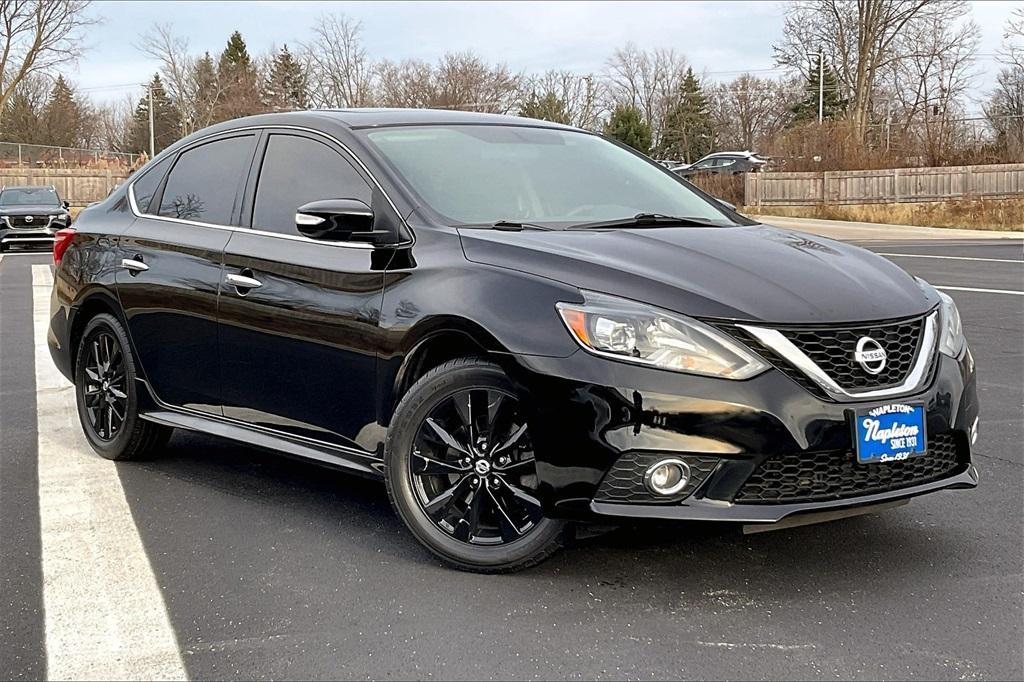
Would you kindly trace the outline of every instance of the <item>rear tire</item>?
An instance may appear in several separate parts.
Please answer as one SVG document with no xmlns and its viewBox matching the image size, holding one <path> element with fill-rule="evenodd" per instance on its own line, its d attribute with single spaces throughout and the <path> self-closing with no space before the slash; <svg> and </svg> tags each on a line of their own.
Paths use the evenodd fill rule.
<svg viewBox="0 0 1024 682">
<path fill-rule="evenodd" d="M 75 370 L 76 403 L 83 430 L 90 445 L 102 457 L 113 460 L 135 460 L 163 446 L 172 434 L 171 428 L 142 420 L 138 414 L 137 371 L 125 329 L 114 316 L 104 313 L 95 316 L 86 324 L 77 350 Z"/>
<path fill-rule="evenodd" d="M 462 570 L 484 573 L 504 573 L 522 570 L 542 562 L 565 545 L 572 527 L 563 521 L 545 517 L 535 494 L 537 482 L 535 464 L 525 419 L 520 412 L 511 381 L 497 365 L 475 358 L 452 359 L 427 373 L 414 384 L 398 405 L 388 433 L 385 450 L 385 478 L 391 503 L 408 528 L 423 545 L 449 565 Z"/>
</svg>

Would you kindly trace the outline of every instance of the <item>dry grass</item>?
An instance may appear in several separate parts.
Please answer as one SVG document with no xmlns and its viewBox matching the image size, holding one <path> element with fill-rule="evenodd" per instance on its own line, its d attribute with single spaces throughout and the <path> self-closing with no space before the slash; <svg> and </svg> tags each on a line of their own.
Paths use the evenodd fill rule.
<svg viewBox="0 0 1024 682">
<path fill-rule="evenodd" d="M 1024 230 L 1024 199 L 1005 200 L 961 200 L 945 202 L 856 205 L 775 206 L 744 207 L 744 212 L 758 214 L 901 225 L 908 225 L 986 230 Z"/>
</svg>

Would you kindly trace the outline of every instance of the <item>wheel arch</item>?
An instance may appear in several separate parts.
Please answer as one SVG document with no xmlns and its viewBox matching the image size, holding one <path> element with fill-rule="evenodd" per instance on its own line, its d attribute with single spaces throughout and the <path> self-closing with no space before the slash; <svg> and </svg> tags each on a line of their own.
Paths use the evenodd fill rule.
<svg viewBox="0 0 1024 682">
<path fill-rule="evenodd" d="M 385 362 L 381 385 L 382 393 L 382 424 L 389 424 L 399 401 L 417 380 L 433 369 L 450 360 L 465 357 L 478 357 L 485 358 L 508 370 L 512 363 L 512 355 L 493 335 L 476 322 L 463 318 L 451 316 L 442 316 L 423 321 L 408 333 L 408 341 L 392 360 Z"/>
<path fill-rule="evenodd" d="M 128 334 L 128 327 L 120 305 L 114 293 L 104 288 L 97 288 L 83 296 L 72 308 L 72 313 L 69 326 L 68 339 L 71 371 L 73 377 L 76 370 L 78 347 L 81 336 L 90 320 L 100 314 L 105 313 L 112 315 L 117 319 Z"/>
</svg>

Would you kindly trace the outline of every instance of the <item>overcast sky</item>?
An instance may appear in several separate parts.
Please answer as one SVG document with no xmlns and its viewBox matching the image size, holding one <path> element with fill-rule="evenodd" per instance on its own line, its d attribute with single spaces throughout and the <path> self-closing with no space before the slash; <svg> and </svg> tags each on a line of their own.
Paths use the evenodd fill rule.
<svg viewBox="0 0 1024 682">
<path fill-rule="evenodd" d="M 784 3 L 768 0 L 761 2 L 448 2 L 402 2 L 380 3 L 338 2 L 96 2 L 91 11 L 103 21 L 90 31 L 89 49 L 72 76 L 91 97 L 102 101 L 138 92 L 137 84 L 148 80 L 159 66 L 136 48 L 137 36 L 154 23 L 170 23 L 179 35 L 187 36 L 193 51 L 219 54 L 232 30 L 240 30 L 254 56 L 286 43 L 291 46 L 307 39 L 307 28 L 324 12 L 341 12 L 362 21 L 365 46 L 372 57 L 393 59 L 414 58 L 433 60 L 447 51 L 472 50 L 490 61 L 506 62 L 513 70 L 541 71 L 553 68 L 598 73 L 612 50 L 630 40 L 648 47 L 671 47 L 684 54 L 696 70 L 715 80 L 727 80 L 746 70 L 761 71 L 756 75 L 775 76 L 771 44 L 781 36 Z M 1008 1 L 982 0 L 973 2 L 973 17 L 982 30 L 977 96 L 991 88 L 998 65 L 993 60 L 1007 16 L 1017 3 Z"/>
</svg>

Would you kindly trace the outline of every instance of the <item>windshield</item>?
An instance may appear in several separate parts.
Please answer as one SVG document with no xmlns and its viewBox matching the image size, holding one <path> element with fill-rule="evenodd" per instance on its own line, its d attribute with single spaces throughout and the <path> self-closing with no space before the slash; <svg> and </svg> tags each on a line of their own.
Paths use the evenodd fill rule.
<svg viewBox="0 0 1024 682">
<path fill-rule="evenodd" d="M 0 205 L 5 206 L 24 206 L 29 205 L 52 206 L 59 206 L 60 204 L 56 191 L 52 188 L 42 187 L 37 188 L 11 188 L 3 190 L 0 194 Z"/>
<path fill-rule="evenodd" d="M 720 226 L 735 224 L 721 211 L 654 164 L 595 135 L 580 132 L 513 126 L 486 126 L 458 125 L 385 128 L 366 132 L 369 139 L 431 208 L 453 222 L 473 224 L 490 224 L 500 220 L 548 224 L 577 224 L 629 218 L 641 213 L 700 218 Z"/>
</svg>

